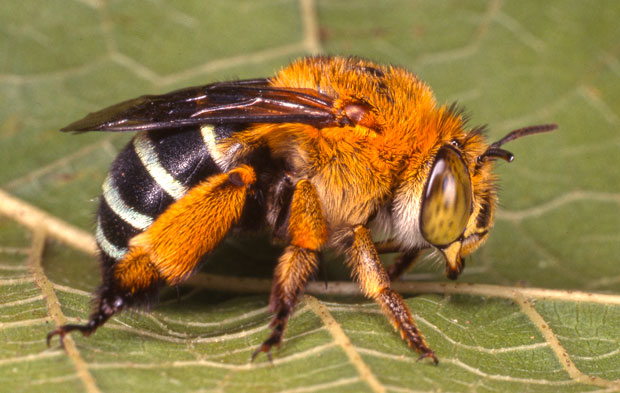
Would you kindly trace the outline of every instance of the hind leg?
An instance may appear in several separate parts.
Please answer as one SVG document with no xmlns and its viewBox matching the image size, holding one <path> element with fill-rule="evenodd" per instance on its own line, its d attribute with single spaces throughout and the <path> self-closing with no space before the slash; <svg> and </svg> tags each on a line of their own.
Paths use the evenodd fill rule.
<svg viewBox="0 0 620 393">
<path fill-rule="evenodd" d="M 250 166 L 241 166 L 226 173 L 215 175 L 191 189 L 185 196 L 174 203 L 158 217 L 156 221 L 143 232 L 130 239 L 128 252 L 118 262 L 110 264 L 109 271 L 104 271 L 104 282 L 98 291 L 95 309 L 86 325 L 64 325 L 49 333 L 47 337 L 48 345 L 53 335 L 57 335 L 62 339 L 68 333 L 76 330 L 87 336 L 91 334 L 114 314 L 126 308 L 144 303 L 158 287 L 161 281 L 173 286 L 186 279 L 195 271 L 202 256 L 212 251 L 222 240 L 232 225 L 238 221 L 242 213 L 248 191 L 256 179 L 254 171 Z"/>
<path fill-rule="evenodd" d="M 84 336 L 88 336 L 96 331 L 97 328 L 105 323 L 111 316 L 120 311 L 127 306 L 132 304 L 131 300 L 124 296 L 122 291 L 114 287 L 111 279 L 113 274 L 111 268 L 116 261 L 102 253 L 101 258 L 101 263 L 103 267 L 104 282 L 98 289 L 96 293 L 95 304 L 94 310 L 91 314 L 87 323 L 82 325 L 78 324 L 68 324 L 61 326 L 47 334 L 47 345 L 50 346 L 53 336 L 58 335 L 62 346 L 65 335 L 72 331 L 80 331 Z"/>
</svg>

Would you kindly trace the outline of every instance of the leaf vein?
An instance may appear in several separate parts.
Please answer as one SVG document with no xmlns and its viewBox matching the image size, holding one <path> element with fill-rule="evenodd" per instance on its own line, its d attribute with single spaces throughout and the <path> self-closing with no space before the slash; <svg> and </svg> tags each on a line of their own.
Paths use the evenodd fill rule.
<svg viewBox="0 0 620 393">
<path fill-rule="evenodd" d="M 552 330 L 541 314 L 537 311 L 532 303 L 525 296 L 517 295 L 514 300 L 520 307 L 523 312 L 532 322 L 540 332 L 548 343 L 556 356 L 560 364 L 573 380 L 580 383 L 602 387 L 613 387 L 620 388 L 620 383 L 616 381 L 611 381 L 595 376 L 589 376 L 581 372 L 571 358 L 566 350 L 562 345 L 559 339 Z"/>
<path fill-rule="evenodd" d="M 33 275 L 35 283 L 37 284 L 46 300 L 49 314 L 58 325 L 63 325 L 66 321 L 61 309 L 52 284 L 47 278 L 44 271 L 41 263 L 43 252 L 45 246 L 46 234 L 44 228 L 38 228 L 33 232 L 32 248 L 32 252 L 28 260 L 28 265 Z M 100 391 L 96 385 L 93 377 L 88 371 L 86 362 L 82 358 L 76 347 L 75 343 L 69 335 L 64 338 L 64 346 L 67 354 L 73 363 L 79 377 L 85 388 L 88 393 L 99 393 Z"/>
<path fill-rule="evenodd" d="M 363 360 L 355 348 L 352 344 L 340 325 L 333 317 L 327 308 L 317 299 L 311 296 L 305 295 L 304 300 L 315 314 L 319 316 L 334 339 L 336 344 L 343 350 L 353 365 L 357 370 L 362 380 L 367 383 L 374 392 L 386 392 L 385 388 L 382 386 L 367 364 Z"/>
</svg>

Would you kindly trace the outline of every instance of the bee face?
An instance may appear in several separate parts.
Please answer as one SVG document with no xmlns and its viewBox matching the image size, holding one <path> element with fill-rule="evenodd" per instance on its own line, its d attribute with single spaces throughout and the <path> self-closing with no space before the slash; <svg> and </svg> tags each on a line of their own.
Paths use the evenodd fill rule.
<svg viewBox="0 0 620 393">
<path fill-rule="evenodd" d="M 404 178 L 395 198 L 395 210 L 396 224 L 399 228 L 397 236 L 401 244 L 407 248 L 424 248 L 433 247 L 442 253 L 446 261 L 447 277 L 456 278 L 463 268 L 463 257 L 462 246 L 466 243 L 468 253 L 473 252 L 485 240 L 477 235 L 492 225 L 492 219 L 479 220 L 473 219 L 478 214 L 493 214 L 495 198 L 490 199 L 491 203 L 485 204 L 483 195 L 493 190 L 491 176 L 488 170 L 472 173 L 464 158 L 468 151 L 461 152 L 456 144 L 447 143 L 442 146 L 421 165 L 414 161 L 411 166 L 411 171 Z M 478 229 L 480 222 L 485 229 Z"/>
</svg>

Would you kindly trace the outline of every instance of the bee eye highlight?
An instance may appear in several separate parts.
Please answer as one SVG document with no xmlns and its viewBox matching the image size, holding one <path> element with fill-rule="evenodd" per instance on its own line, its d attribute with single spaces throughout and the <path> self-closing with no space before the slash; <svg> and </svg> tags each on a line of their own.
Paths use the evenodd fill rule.
<svg viewBox="0 0 620 393">
<path fill-rule="evenodd" d="M 425 188 L 422 203 L 420 226 L 423 237 L 431 244 L 435 246 L 446 246 L 460 238 L 464 231 L 472 209 L 472 187 L 468 170 L 459 153 L 450 145 L 444 145 L 438 152 Z"/>
</svg>

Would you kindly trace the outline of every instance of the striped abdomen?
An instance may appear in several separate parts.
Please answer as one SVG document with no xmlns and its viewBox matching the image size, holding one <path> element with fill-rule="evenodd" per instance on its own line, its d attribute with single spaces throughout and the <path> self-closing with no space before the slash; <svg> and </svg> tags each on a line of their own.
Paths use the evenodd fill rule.
<svg viewBox="0 0 620 393">
<path fill-rule="evenodd" d="M 137 134 L 116 158 L 103 185 L 103 192 L 97 216 L 96 238 L 105 269 L 123 257 L 128 249 L 128 243 L 131 238 L 144 230 L 173 202 L 183 197 L 188 190 L 201 181 L 210 176 L 221 171 L 212 158 L 211 153 L 217 140 L 227 137 L 237 129 L 231 125 L 219 126 L 207 126 L 200 128 L 194 126 L 176 131 L 167 130 L 142 132 Z"/>
</svg>

